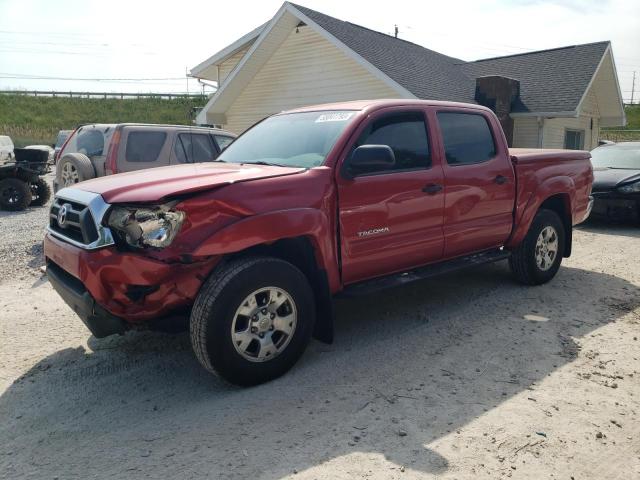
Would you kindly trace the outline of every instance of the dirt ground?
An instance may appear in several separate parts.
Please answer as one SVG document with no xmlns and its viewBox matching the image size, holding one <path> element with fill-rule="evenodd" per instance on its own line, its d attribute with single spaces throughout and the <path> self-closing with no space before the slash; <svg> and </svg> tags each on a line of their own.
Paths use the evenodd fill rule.
<svg viewBox="0 0 640 480">
<path fill-rule="evenodd" d="M 575 233 L 574 253 L 550 284 L 531 289 L 512 282 L 505 262 L 439 278 L 370 297 L 338 302 L 336 341 L 332 346 L 313 342 L 299 364 L 282 379 L 251 389 L 232 388 L 205 372 L 193 357 L 187 334 L 134 333 L 100 340 L 94 339 L 36 269 L 41 264 L 40 231 L 24 230 L 25 221 L 41 224 L 46 220 L 46 209 L 34 209 L 22 214 L 0 214 L 0 479 L 150 478 L 167 479 L 368 479 L 486 478 L 623 479 L 640 478 L 640 229 L 632 226 L 588 225 Z"/>
</svg>

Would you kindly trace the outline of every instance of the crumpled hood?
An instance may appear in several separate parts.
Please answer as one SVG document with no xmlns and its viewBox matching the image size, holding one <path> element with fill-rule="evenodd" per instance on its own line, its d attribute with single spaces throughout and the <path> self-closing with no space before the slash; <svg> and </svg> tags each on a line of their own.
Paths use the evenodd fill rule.
<svg viewBox="0 0 640 480">
<path fill-rule="evenodd" d="M 614 189 L 620 185 L 640 180 L 640 170 L 626 169 L 600 168 L 594 168 L 594 179 L 592 191 L 595 192 L 599 192 L 608 191 Z"/>
<path fill-rule="evenodd" d="M 205 163 L 189 164 L 155 168 L 125 173 L 103 177 L 79 183 L 75 188 L 100 194 L 107 203 L 117 203 L 154 202 L 169 197 L 211 189 L 238 182 L 295 174 L 306 170 L 302 168 L 211 162 Z"/>
</svg>

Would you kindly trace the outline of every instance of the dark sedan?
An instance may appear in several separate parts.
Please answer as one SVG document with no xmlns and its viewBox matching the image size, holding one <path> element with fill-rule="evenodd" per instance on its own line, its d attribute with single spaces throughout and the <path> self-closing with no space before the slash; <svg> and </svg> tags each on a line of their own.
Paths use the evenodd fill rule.
<svg viewBox="0 0 640 480">
<path fill-rule="evenodd" d="M 593 193 L 594 201 L 592 216 L 623 220 L 640 221 L 640 142 L 624 142 L 611 145 L 606 145 L 598 147 L 591 152 L 594 171 Z"/>
</svg>

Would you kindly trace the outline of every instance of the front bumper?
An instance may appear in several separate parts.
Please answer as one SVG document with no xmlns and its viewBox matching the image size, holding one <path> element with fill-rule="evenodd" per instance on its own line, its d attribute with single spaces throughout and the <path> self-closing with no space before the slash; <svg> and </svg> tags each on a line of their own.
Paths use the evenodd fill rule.
<svg viewBox="0 0 640 480">
<path fill-rule="evenodd" d="M 191 307 L 203 283 L 220 258 L 212 257 L 189 263 L 162 261 L 137 253 L 119 251 L 113 246 L 92 250 L 84 250 L 47 233 L 44 244 L 46 262 L 51 271 L 50 277 L 52 285 L 95 335 L 117 333 L 132 327 L 154 321 Z"/>
<path fill-rule="evenodd" d="M 628 221 L 636 221 L 640 220 L 640 195 L 625 195 L 613 193 L 595 193 L 592 215 L 594 217 L 606 218 L 615 220 Z"/>
<path fill-rule="evenodd" d="M 119 334 L 124 333 L 127 328 L 126 323 L 121 319 L 111 314 L 99 306 L 91 295 L 80 281 L 50 260 L 47 264 L 47 276 L 51 284 L 56 291 L 62 298 L 73 310 L 96 338 L 102 338 L 114 334 Z"/>
</svg>

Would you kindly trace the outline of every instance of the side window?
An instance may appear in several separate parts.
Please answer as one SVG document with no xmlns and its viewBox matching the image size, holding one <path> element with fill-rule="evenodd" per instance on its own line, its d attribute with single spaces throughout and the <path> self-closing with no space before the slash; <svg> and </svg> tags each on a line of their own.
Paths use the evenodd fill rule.
<svg viewBox="0 0 640 480">
<path fill-rule="evenodd" d="M 166 132 L 150 131 L 133 131 L 128 134 L 125 155 L 126 162 L 155 162 L 158 158 L 166 139 Z"/>
<path fill-rule="evenodd" d="M 234 138 L 226 136 L 218 135 L 214 135 L 215 139 L 220 150 L 221 151 L 223 151 L 227 146 L 233 142 Z"/>
<path fill-rule="evenodd" d="M 443 138 L 446 160 L 449 165 L 464 165 L 484 162 L 496 156 L 496 146 L 488 122 L 484 116 L 476 114 L 445 112 L 438 112 L 437 116 Z"/>
<path fill-rule="evenodd" d="M 181 137 L 181 135 L 177 135 L 174 147 L 174 152 L 177 162 L 182 163 L 187 163 L 187 156 L 185 152 L 185 150 Z"/>
<path fill-rule="evenodd" d="M 584 130 L 575 130 L 567 129 L 565 132 L 564 149 L 580 150 L 584 148 Z"/>
<path fill-rule="evenodd" d="M 182 133 L 178 135 L 175 147 L 176 158 L 182 163 L 189 162 L 205 162 L 213 160 L 218 155 L 208 134 L 202 134 Z"/>
<path fill-rule="evenodd" d="M 394 168 L 389 171 L 396 171 L 414 169 L 425 169 L 431 166 L 431 159 L 424 115 L 420 112 L 411 112 L 385 116 L 374 121 L 365 129 L 355 146 L 370 145 L 388 145 L 394 152 L 396 163 Z"/>
</svg>

